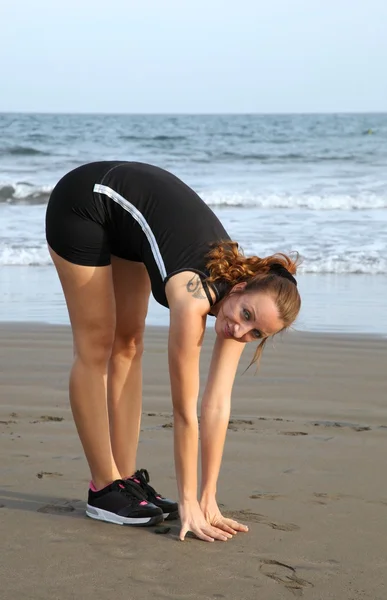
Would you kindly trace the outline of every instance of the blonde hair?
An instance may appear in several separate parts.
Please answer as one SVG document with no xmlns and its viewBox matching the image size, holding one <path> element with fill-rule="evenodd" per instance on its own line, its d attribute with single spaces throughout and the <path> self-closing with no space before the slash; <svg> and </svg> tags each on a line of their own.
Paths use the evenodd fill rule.
<svg viewBox="0 0 387 600">
<path fill-rule="evenodd" d="M 300 256 L 295 252 L 295 259 L 281 252 L 264 258 L 253 256 L 246 257 L 236 241 L 224 241 L 215 245 L 207 255 L 207 267 L 209 275 L 206 281 L 210 284 L 221 281 L 229 285 L 230 290 L 227 295 L 231 293 L 246 293 L 260 291 L 270 294 L 276 304 L 279 316 L 284 325 L 281 331 L 288 329 L 298 316 L 301 306 L 301 299 L 296 285 L 291 276 L 296 274 Z M 258 346 L 249 367 L 255 362 L 258 366 L 267 338 L 263 338 Z M 232 291 L 232 287 L 241 282 L 246 282 L 246 286 L 242 292 Z M 286 269 L 285 276 L 280 274 L 281 268 Z M 290 274 L 288 278 L 286 272 Z"/>
</svg>

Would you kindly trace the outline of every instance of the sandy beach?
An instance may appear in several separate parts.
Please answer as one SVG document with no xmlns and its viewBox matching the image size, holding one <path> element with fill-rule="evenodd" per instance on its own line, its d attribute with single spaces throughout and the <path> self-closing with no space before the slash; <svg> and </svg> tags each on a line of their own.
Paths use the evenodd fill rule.
<svg viewBox="0 0 387 600">
<path fill-rule="evenodd" d="M 140 529 L 110 525 L 88 519 L 84 514 L 89 473 L 71 416 L 67 394 L 67 380 L 72 357 L 71 332 L 66 326 L 2 324 L 0 328 L 0 430 L 1 476 L 0 488 L 1 600 L 133 599 L 204 600 L 216 599 L 277 600 L 301 597 L 312 600 L 385 600 L 387 589 L 387 488 L 385 476 L 387 429 L 387 340 L 373 336 L 290 333 L 268 345 L 259 374 L 243 373 L 253 351 L 247 347 L 235 384 L 232 411 L 217 497 L 224 511 L 248 524 L 250 531 L 224 543 L 207 544 L 191 538 L 182 543 L 177 540 L 178 524 L 172 522 L 170 532 L 158 536 L 154 528 Z M 149 469 L 152 484 L 166 496 L 176 497 L 172 444 L 172 416 L 167 365 L 166 328 L 148 328 L 144 361 L 144 407 L 138 466 Z M 202 352 L 203 382 L 206 374 L 211 348 L 211 333 Z"/>
</svg>

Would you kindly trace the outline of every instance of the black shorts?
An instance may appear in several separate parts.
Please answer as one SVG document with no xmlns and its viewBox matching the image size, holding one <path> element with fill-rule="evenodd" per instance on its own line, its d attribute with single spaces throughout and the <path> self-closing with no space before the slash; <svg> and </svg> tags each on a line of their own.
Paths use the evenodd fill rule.
<svg viewBox="0 0 387 600">
<path fill-rule="evenodd" d="M 58 183 L 52 191 L 48 204 L 46 214 L 46 238 L 49 245 L 59 256 L 74 264 L 89 266 L 105 266 L 111 264 L 111 254 L 130 260 L 139 261 L 139 258 L 127 244 L 123 244 L 123 237 L 117 230 L 116 224 L 126 215 L 120 207 L 106 202 L 103 197 L 93 191 L 94 185 L 98 182 L 103 182 L 105 176 L 113 168 L 122 163 L 104 161 L 81 166 L 65 175 Z"/>
<path fill-rule="evenodd" d="M 213 242 L 230 238 L 217 217 L 199 196 L 188 186 L 174 175 L 158 167 L 142 163 L 123 161 L 103 161 L 80 166 L 63 177 L 54 188 L 49 200 L 46 213 L 46 238 L 49 245 L 59 256 L 74 264 L 89 266 L 105 266 L 110 264 L 112 255 L 128 260 L 144 263 L 150 278 L 153 295 L 160 304 L 168 306 L 165 291 L 166 281 L 173 275 L 182 271 L 192 271 L 199 274 L 204 281 L 207 276 L 207 254 Z"/>
</svg>

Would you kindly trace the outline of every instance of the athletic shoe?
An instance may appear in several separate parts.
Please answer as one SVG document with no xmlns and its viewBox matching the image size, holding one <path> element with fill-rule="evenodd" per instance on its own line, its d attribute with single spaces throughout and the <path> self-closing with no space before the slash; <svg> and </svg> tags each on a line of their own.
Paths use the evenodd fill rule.
<svg viewBox="0 0 387 600">
<path fill-rule="evenodd" d="M 163 512 L 164 520 L 172 520 L 177 519 L 179 515 L 178 510 L 178 503 L 164 497 L 156 491 L 149 483 L 150 479 L 148 471 L 145 469 L 140 469 L 131 477 L 124 482 L 135 482 L 140 487 L 144 494 L 146 499 L 154 505 L 160 508 Z"/>
<path fill-rule="evenodd" d="M 129 481 L 116 480 L 101 490 L 96 491 L 92 483 L 90 485 L 86 510 L 86 514 L 90 517 L 99 520 L 121 525 L 144 526 L 149 526 L 157 524 L 163 521 L 163 513 L 161 509 L 148 501 L 139 486 Z"/>
</svg>

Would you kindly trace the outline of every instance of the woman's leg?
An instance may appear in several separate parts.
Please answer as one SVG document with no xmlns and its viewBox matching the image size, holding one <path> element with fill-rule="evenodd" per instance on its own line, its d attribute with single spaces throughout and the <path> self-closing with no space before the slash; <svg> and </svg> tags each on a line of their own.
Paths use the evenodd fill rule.
<svg viewBox="0 0 387 600">
<path fill-rule="evenodd" d="M 61 257 L 50 248 L 50 253 L 61 282 L 67 305 L 73 333 L 74 347 L 74 360 L 70 377 L 70 402 L 75 422 L 90 469 L 93 482 L 98 489 L 103 487 L 115 480 L 121 478 L 121 474 L 114 460 L 110 441 L 106 391 L 108 363 L 110 358 L 113 344 L 115 327 L 115 301 L 111 266 L 97 267 L 89 267 L 72 264 Z"/>
<path fill-rule="evenodd" d="M 130 261 L 112 256 L 112 269 L 116 310 L 116 324 L 113 348 L 109 365 L 108 390 L 108 402 L 112 451 L 116 465 L 123 478 L 133 475 L 136 468 L 136 457 L 140 427 L 142 403 L 142 368 L 143 336 L 151 286 L 148 274 L 144 264 Z"/>
</svg>

